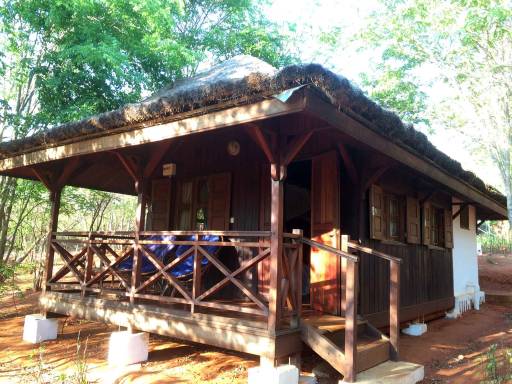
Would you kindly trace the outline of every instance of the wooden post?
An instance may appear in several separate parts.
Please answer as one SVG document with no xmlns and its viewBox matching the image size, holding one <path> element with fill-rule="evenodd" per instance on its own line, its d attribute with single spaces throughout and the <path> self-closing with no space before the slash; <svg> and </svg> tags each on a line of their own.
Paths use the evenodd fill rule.
<svg viewBox="0 0 512 384">
<path fill-rule="evenodd" d="M 282 277 L 282 263 L 283 241 L 283 179 L 284 173 L 277 164 L 271 164 L 271 239 L 270 268 L 269 305 L 268 330 L 270 334 L 275 334 L 278 329 L 281 321 L 282 309 L 281 305 L 282 301 L 281 283 Z"/>
<path fill-rule="evenodd" d="M 196 299 L 201 293 L 201 281 L 202 275 L 201 271 L 202 267 L 201 260 L 202 262 L 202 255 L 198 251 L 198 246 L 196 243 L 194 246 L 194 254 L 193 275 L 192 298 L 194 302 L 191 306 L 191 313 L 195 313 L 195 305 Z M 196 233 L 194 236 L 194 241 L 197 242 L 199 241 L 199 237 Z"/>
<path fill-rule="evenodd" d="M 345 352 L 346 374 L 344 378 L 345 382 L 354 382 L 356 378 L 357 368 L 356 364 L 357 358 L 357 311 L 358 263 L 352 261 L 348 261 L 347 266 L 345 296 L 346 305 L 345 316 Z"/>
<path fill-rule="evenodd" d="M 134 304 L 135 300 L 134 296 L 136 288 L 140 285 L 140 281 L 142 258 L 142 253 L 139 242 L 140 238 L 140 232 L 144 230 L 145 226 L 146 208 L 146 197 L 145 190 L 142 179 L 136 182 L 136 189 L 138 193 L 138 198 L 135 223 L 134 246 L 134 251 L 132 271 L 131 286 L 130 303 Z"/>
<path fill-rule="evenodd" d="M 345 294 L 346 284 L 347 264 L 348 262 L 346 258 L 341 258 L 341 277 L 342 281 L 341 290 L 342 288 L 341 297 L 341 310 L 343 314 L 346 309 L 346 296 Z M 349 243 L 349 235 L 341 235 L 340 242 L 341 245 L 340 248 L 343 252 L 349 252 L 348 241 Z"/>
<path fill-rule="evenodd" d="M 82 297 L 86 295 L 86 291 L 85 290 L 87 282 L 92 278 L 93 260 L 93 251 L 91 245 L 91 241 L 94 237 L 93 238 L 92 233 L 89 233 L 87 244 L 86 264 L 86 268 L 84 280 L 85 280 L 82 284 Z"/>
<path fill-rule="evenodd" d="M 302 285 L 303 263 L 303 244 L 298 240 L 295 241 L 297 248 L 297 257 L 295 269 L 295 290 L 296 288 L 295 296 L 296 310 L 296 314 L 295 318 L 292 318 L 291 325 L 292 328 L 299 326 L 302 312 Z M 302 239 L 303 235 L 303 229 L 293 229 L 292 233 L 299 236 L 299 239 Z"/>
<path fill-rule="evenodd" d="M 48 238 L 47 251 L 44 274 L 43 294 L 48 290 L 52 289 L 47 285 L 53 274 L 54 254 L 54 250 L 52 246 L 52 242 L 55 237 L 53 233 L 57 231 L 58 227 L 58 218 L 60 209 L 61 197 L 61 188 L 57 188 L 50 191 L 51 213 Z"/>
<path fill-rule="evenodd" d="M 390 351 L 391 359 L 398 362 L 399 356 L 399 343 L 400 321 L 399 317 L 400 299 L 400 263 L 391 260 L 390 265 L 390 335 Z"/>
</svg>

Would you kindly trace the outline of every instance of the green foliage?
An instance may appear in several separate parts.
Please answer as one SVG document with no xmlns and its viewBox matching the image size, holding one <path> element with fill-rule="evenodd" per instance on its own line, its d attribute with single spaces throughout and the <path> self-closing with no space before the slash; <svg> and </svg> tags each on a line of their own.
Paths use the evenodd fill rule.
<svg viewBox="0 0 512 384">
<path fill-rule="evenodd" d="M 478 240 L 481 244 L 483 253 L 498 254 L 509 254 L 512 250 L 512 239 L 507 235 L 492 233 L 487 233 L 478 235 Z"/>
<path fill-rule="evenodd" d="M 221 60 L 240 53 L 252 54 L 279 66 L 292 59 L 284 53 L 284 39 L 275 26 L 265 18 L 257 2 L 246 0 L 203 1 L 157 0 L 68 0 L 64 1 L 44 0 L 7 0 L 0 14 L 4 25 L 15 25 L 6 29 L 12 53 L 20 51 L 16 46 L 22 42 L 22 51 L 28 51 L 26 63 L 18 66 L 22 76 L 29 72 L 37 74 L 37 94 L 40 107 L 38 122 L 44 126 L 75 120 L 100 112 L 114 109 L 126 103 L 138 101 L 144 95 L 180 78 L 193 74 L 201 63 Z M 27 46 L 34 40 L 37 48 Z"/>
<path fill-rule="evenodd" d="M 9 291 L 15 290 L 17 287 L 14 280 L 15 275 L 16 271 L 16 266 L 12 264 L 0 262 L 0 296 Z"/>
<path fill-rule="evenodd" d="M 512 378 L 512 349 L 500 347 L 496 344 L 492 344 L 486 353 L 485 357 L 484 366 L 485 371 L 484 378 L 485 376 L 484 384 L 499 384 L 509 382 Z"/>
<path fill-rule="evenodd" d="M 279 67 L 295 59 L 286 50 L 286 36 L 264 15 L 261 2 L 253 0 L 5 0 L 0 3 L 0 140 L 18 139 L 53 126 L 117 108 L 124 104 L 138 101 L 167 84 L 181 78 L 193 75 L 198 69 L 238 54 L 255 55 Z M 49 209 L 47 193 L 42 184 L 0 177 L 0 261 L 8 260 L 15 264 L 29 261 L 35 269 L 35 281 L 40 282 L 41 262 L 48 226 Z M 59 230 L 127 230 L 132 228 L 134 217 L 134 199 L 102 192 L 66 188 L 63 193 Z"/>
</svg>

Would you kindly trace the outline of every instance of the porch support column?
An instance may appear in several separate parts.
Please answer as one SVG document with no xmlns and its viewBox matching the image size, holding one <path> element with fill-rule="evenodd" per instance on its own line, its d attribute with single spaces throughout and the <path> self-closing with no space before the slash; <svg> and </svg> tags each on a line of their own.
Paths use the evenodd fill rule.
<svg viewBox="0 0 512 384">
<path fill-rule="evenodd" d="M 283 232 L 283 222 L 284 218 L 283 211 L 283 202 L 284 190 L 283 186 L 287 167 L 274 163 L 271 166 L 271 242 L 270 265 L 269 313 L 268 322 L 268 330 L 270 334 L 275 334 L 279 327 L 282 314 L 282 291 L 281 287 L 282 273 Z"/>
<path fill-rule="evenodd" d="M 144 187 L 145 185 L 143 178 L 141 178 L 135 182 L 135 186 L 138 196 L 135 224 L 134 241 L 134 253 L 131 283 L 131 290 L 130 301 L 133 305 L 135 301 L 135 290 L 140 284 L 142 253 L 139 242 L 140 238 L 140 232 L 145 230 L 146 207 L 147 203 L 146 191 Z"/>
<path fill-rule="evenodd" d="M 50 221 L 47 248 L 47 253 L 45 262 L 43 290 L 43 294 L 48 290 L 52 290 L 47 284 L 51 278 L 53 274 L 54 254 L 54 250 L 52 246 L 52 242 L 55 237 L 53 232 L 56 232 L 58 228 L 58 220 L 60 208 L 61 200 L 61 194 L 62 188 L 58 187 L 50 190 L 51 214 Z"/>
</svg>

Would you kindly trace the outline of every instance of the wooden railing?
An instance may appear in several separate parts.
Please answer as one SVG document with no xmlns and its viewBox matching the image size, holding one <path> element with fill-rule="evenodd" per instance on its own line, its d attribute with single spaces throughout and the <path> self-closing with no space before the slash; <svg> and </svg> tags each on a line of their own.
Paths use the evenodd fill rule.
<svg viewBox="0 0 512 384">
<path fill-rule="evenodd" d="M 390 333 L 389 337 L 390 345 L 390 352 L 391 358 L 395 361 L 399 359 L 399 343 L 400 321 L 399 317 L 400 297 L 400 269 L 401 259 L 395 257 L 361 245 L 352 241 L 348 241 L 348 248 L 359 252 L 378 257 L 389 262 L 390 272 L 389 305 L 389 315 Z"/>
<path fill-rule="evenodd" d="M 256 287 L 251 287 L 240 277 L 250 269 L 256 270 L 258 265 L 268 258 L 270 253 L 270 232 L 260 231 L 245 232 L 224 231 L 144 231 L 136 239 L 133 232 L 56 232 L 52 234 L 51 248 L 62 260 L 62 267 L 47 280 L 47 287 L 53 290 L 71 290 L 80 291 L 83 296 L 92 293 L 107 293 L 129 298 L 133 301 L 137 299 L 150 300 L 162 303 L 188 305 L 192 314 L 199 307 L 209 308 L 214 310 L 240 312 L 255 315 L 268 316 L 269 308 L 267 300 L 258 293 Z M 282 273 L 282 312 L 291 320 L 291 324 L 298 324 L 301 307 L 302 273 L 302 248 L 297 235 L 285 234 L 283 238 Z M 151 245 L 174 246 L 184 246 L 186 250 L 166 264 L 149 249 Z M 154 271 L 146 275 L 139 270 L 121 271 L 118 267 L 130 257 L 134 257 L 132 264 L 136 268 L 138 258 L 145 257 L 152 265 Z M 237 253 L 243 253 L 246 259 L 234 270 L 229 269 L 222 260 L 222 254 L 226 248 L 236 249 Z M 216 300 L 211 298 L 229 283 L 241 292 L 241 300 Z M 209 269 L 217 269 L 222 276 L 220 280 L 206 289 L 202 262 L 206 258 Z M 174 276 L 172 272 L 185 260 L 193 256 L 193 272 L 185 279 Z M 175 236 L 173 240 L 151 240 L 150 236 Z M 207 235 L 220 236 L 220 241 L 207 241 L 202 238 Z M 218 248 L 215 252 L 207 251 L 212 247 Z"/>
<path fill-rule="evenodd" d="M 344 348 L 345 362 L 345 373 L 344 380 L 351 382 L 355 380 L 357 369 L 356 365 L 357 351 L 357 311 L 358 289 L 358 270 L 359 258 L 347 252 L 329 246 L 307 238 L 302 238 L 301 242 L 313 248 L 320 249 L 330 253 L 343 259 L 347 262 L 345 273 L 345 344 Z"/>
</svg>

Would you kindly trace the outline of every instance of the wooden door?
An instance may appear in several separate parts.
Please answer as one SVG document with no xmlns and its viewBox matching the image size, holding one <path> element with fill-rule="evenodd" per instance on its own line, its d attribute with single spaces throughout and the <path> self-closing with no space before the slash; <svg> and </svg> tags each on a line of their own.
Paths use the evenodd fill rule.
<svg viewBox="0 0 512 384">
<path fill-rule="evenodd" d="M 231 173 L 220 173 L 222 174 L 211 175 L 208 180 L 208 203 L 209 207 L 208 212 L 208 230 L 229 230 L 231 193 Z"/>
<path fill-rule="evenodd" d="M 311 229 L 312 239 L 339 249 L 340 195 L 340 182 L 338 160 L 336 152 L 329 152 L 313 158 L 312 165 L 311 218 Z M 311 249 L 311 263 L 310 284 L 311 304 L 314 309 L 333 314 L 340 314 L 341 299 L 340 276 L 341 263 L 338 257 L 327 252 L 316 249 Z"/>
<path fill-rule="evenodd" d="M 152 181 L 152 188 L 151 192 L 152 196 L 151 201 L 151 220 L 147 220 L 151 224 L 147 227 L 154 231 L 164 231 L 169 230 L 170 224 L 171 194 L 171 181 L 168 177 L 164 179 L 156 179 Z"/>
</svg>

